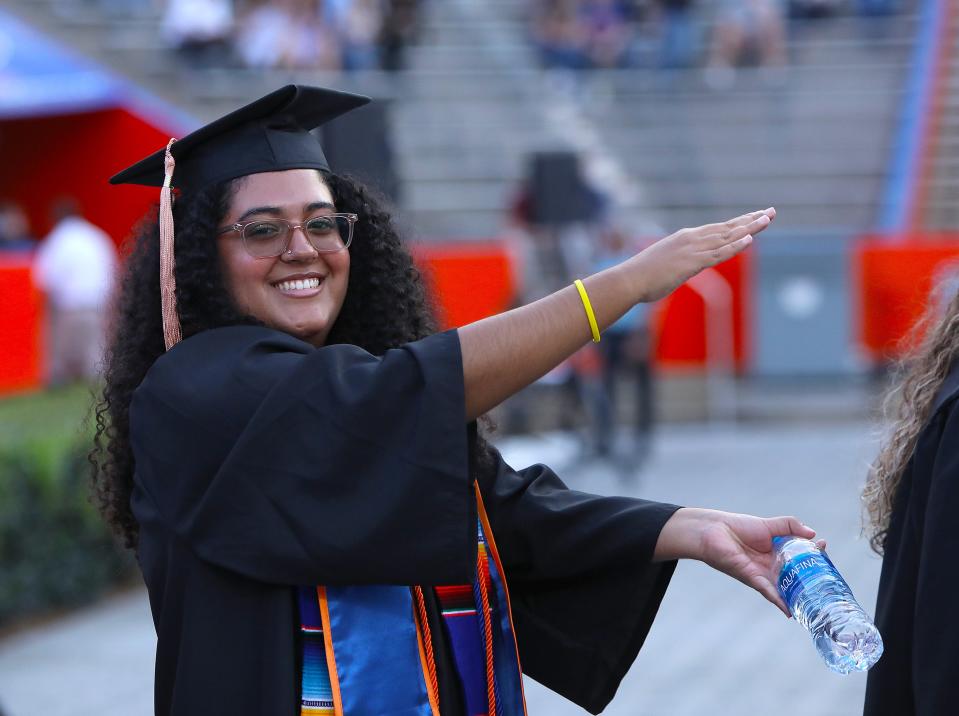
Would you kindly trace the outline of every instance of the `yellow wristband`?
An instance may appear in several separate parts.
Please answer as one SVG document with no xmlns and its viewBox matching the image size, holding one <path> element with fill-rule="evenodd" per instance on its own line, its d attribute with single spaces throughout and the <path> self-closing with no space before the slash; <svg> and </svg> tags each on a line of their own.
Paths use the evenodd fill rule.
<svg viewBox="0 0 959 716">
<path fill-rule="evenodd" d="M 584 284 L 580 279 L 576 279 L 574 283 L 580 295 L 588 320 L 592 335 L 592 339 L 594 343 L 600 342 L 601 337 L 597 322 L 587 293 Z"/>
</svg>

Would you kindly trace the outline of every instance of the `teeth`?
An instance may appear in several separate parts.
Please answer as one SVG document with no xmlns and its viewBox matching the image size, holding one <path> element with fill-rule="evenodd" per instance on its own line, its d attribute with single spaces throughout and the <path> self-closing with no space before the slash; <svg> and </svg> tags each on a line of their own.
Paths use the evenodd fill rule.
<svg viewBox="0 0 959 716">
<path fill-rule="evenodd" d="M 285 281 L 276 284 L 281 291 L 290 291 L 304 289 L 318 288 L 320 284 L 320 278 L 310 278 L 308 279 Z"/>
</svg>

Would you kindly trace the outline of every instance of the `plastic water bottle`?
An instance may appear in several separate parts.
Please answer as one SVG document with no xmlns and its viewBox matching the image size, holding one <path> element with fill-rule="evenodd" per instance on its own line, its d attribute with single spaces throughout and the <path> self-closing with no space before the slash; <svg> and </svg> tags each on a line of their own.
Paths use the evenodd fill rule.
<svg viewBox="0 0 959 716">
<path fill-rule="evenodd" d="M 818 651 L 828 668 L 843 675 L 854 670 L 865 671 L 874 665 L 883 653 L 883 643 L 879 632 L 854 597 L 849 587 L 827 556 L 810 540 L 794 537 L 775 537 L 772 542 L 777 555 L 776 568 L 778 590 L 796 620 L 810 632 Z"/>
</svg>

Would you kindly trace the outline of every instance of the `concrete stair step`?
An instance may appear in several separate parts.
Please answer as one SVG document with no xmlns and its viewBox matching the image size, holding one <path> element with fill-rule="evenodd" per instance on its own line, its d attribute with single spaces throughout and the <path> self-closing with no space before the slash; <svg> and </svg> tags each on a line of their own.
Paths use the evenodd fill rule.
<svg viewBox="0 0 959 716">
<path fill-rule="evenodd" d="M 792 205 L 774 204 L 777 208 L 776 231 L 802 230 L 806 231 L 833 230 L 838 226 L 853 232 L 869 231 L 875 225 L 877 210 L 875 205 L 833 206 L 824 207 L 820 205 L 796 204 Z M 655 216 L 659 224 L 669 232 L 684 227 L 692 227 L 725 220 L 769 205 L 757 198 L 752 201 L 728 205 L 721 204 L 687 207 L 656 207 Z"/>
<path fill-rule="evenodd" d="M 461 209 L 467 211 L 504 211 L 517 187 L 506 181 L 458 182 L 409 182 L 404 189 L 404 208 L 415 211 L 426 208 L 432 210 L 444 209 L 455 211 Z"/>
<path fill-rule="evenodd" d="M 538 63 L 538 53 L 527 42 L 503 41 L 493 46 L 481 37 L 473 45 L 455 46 L 425 46 L 418 48 L 410 54 L 410 66 L 414 69 L 430 69 L 434 68 L 472 70 L 478 65 L 478 52 L 496 56 L 499 62 L 504 62 L 511 65 L 534 66 Z M 853 43 L 833 43 L 817 47 L 798 45 L 787 49 L 791 67 L 818 67 L 855 66 L 863 62 L 860 45 Z M 886 62 L 893 61 L 897 64 L 907 62 L 911 44 L 903 39 L 885 44 L 883 49 L 876 49 L 873 57 Z"/>
<path fill-rule="evenodd" d="M 672 209 L 681 207 L 740 206 L 755 209 L 770 206 L 784 208 L 788 206 L 819 207 L 823 210 L 854 206 L 873 206 L 876 202 L 876 189 L 871 182 L 860 182 L 853 184 L 839 180 L 818 182 L 768 183 L 745 181 L 733 183 L 703 185 L 693 181 L 685 185 L 675 184 L 652 184 L 647 186 L 648 200 L 658 209 Z"/>
<path fill-rule="evenodd" d="M 623 156 L 623 160 L 633 172 L 645 182 L 685 182 L 693 175 L 696 181 L 713 182 L 748 180 L 760 182 L 786 182 L 796 179 L 808 181 L 841 177 L 845 181 L 864 181 L 875 176 L 887 164 L 885 156 L 878 161 L 872 153 L 862 152 L 852 155 L 845 155 L 832 166 L 825 165 L 822 157 L 811 156 L 805 152 L 797 151 L 788 162 L 771 160 L 753 164 L 735 163 L 719 159 L 713 162 L 698 163 L 694 171 L 687 162 L 673 161 L 644 162 L 644 157 Z M 470 182 L 510 178 L 518 181 L 525 175 L 526 159 L 521 156 L 497 153 L 466 155 L 458 167 L 457 181 Z M 404 158 L 403 173 L 407 180 L 428 182 L 448 181 L 449 163 L 445 158 L 430 158 L 412 152 Z"/>
<path fill-rule="evenodd" d="M 621 128 L 603 135 L 603 144 L 617 148 L 619 154 L 646 157 L 660 155 L 705 157 L 720 156 L 732 159 L 756 156 L 761 161 L 770 157 L 787 157 L 808 153 L 814 156 L 827 156 L 838 151 L 855 151 L 863 146 L 872 149 L 886 138 L 888 132 L 886 127 L 863 126 L 859 131 L 846 131 L 829 134 L 814 126 L 798 128 L 794 131 L 762 131 L 761 127 L 747 126 L 728 129 L 704 126 L 673 130 L 661 127 L 639 129 Z M 452 153 L 466 149 L 494 152 L 522 146 L 547 147 L 554 145 L 556 141 L 536 128 L 515 128 L 507 138 L 478 127 L 465 126 L 459 127 L 446 127 L 446 131 L 438 131 L 432 126 L 429 132 L 400 132 L 396 144 L 401 151 L 419 151 Z"/>
<path fill-rule="evenodd" d="M 955 232 L 959 231 L 959 210 L 946 210 L 940 211 L 932 210 L 929 216 L 923 224 L 923 228 L 927 231 L 934 232 Z"/>
<path fill-rule="evenodd" d="M 737 206 L 750 210 L 774 205 L 782 209 L 797 207 L 818 207 L 833 210 L 849 207 L 873 207 L 876 201 L 876 192 L 869 182 L 847 182 L 840 178 L 830 181 L 800 181 L 775 183 L 748 181 L 703 184 L 693 181 L 682 184 L 678 182 L 650 184 L 646 188 L 656 210 L 701 209 Z M 470 182 L 459 181 L 409 182 L 404 190 L 404 206 L 409 210 L 432 209 L 496 210 L 505 211 L 518 187 L 510 181 L 490 180 Z"/>
<path fill-rule="evenodd" d="M 503 228 L 503 213 L 501 208 L 490 210 L 475 210 L 459 208 L 455 210 L 422 208 L 418 210 L 405 209 L 402 211 L 403 223 L 411 227 L 408 234 L 413 240 L 428 241 L 447 241 L 453 239 L 489 239 L 501 236 Z"/>
<path fill-rule="evenodd" d="M 668 127 L 677 130 L 702 124 L 718 126 L 771 125 L 801 126 L 807 123 L 828 127 L 873 122 L 878 112 L 888 113 L 889 94 L 879 92 L 849 97 L 847 93 L 838 93 L 828 98 L 804 95 L 779 98 L 758 95 L 737 100 L 720 99 L 692 101 L 665 98 L 658 102 L 640 101 L 621 102 L 616 98 L 597 96 L 574 104 L 581 114 L 606 130 L 633 130 L 660 127 Z M 497 129 L 518 125 L 522 128 L 542 127 L 544 113 L 542 104 L 530 100 L 514 103 L 510 114 L 504 114 L 501 101 L 487 97 L 459 100 L 447 97 L 424 97 L 422 101 L 403 104 L 398 110 L 395 121 L 408 125 L 458 128 L 465 125 Z"/>
</svg>

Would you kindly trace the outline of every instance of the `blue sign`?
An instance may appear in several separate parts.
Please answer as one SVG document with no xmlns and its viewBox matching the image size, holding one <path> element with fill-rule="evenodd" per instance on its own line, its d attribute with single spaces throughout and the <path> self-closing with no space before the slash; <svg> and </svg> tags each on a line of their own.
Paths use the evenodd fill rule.
<svg viewBox="0 0 959 716">
<path fill-rule="evenodd" d="M 93 63 L 77 56 L 7 13 L 0 11 L 0 118 L 47 115 L 94 110 L 118 105 L 121 94 L 121 84 L 119 80 Z"/>
</svg>

